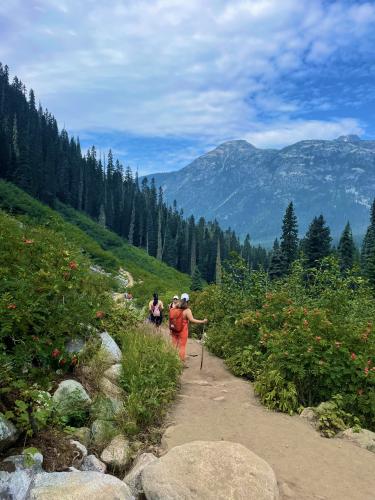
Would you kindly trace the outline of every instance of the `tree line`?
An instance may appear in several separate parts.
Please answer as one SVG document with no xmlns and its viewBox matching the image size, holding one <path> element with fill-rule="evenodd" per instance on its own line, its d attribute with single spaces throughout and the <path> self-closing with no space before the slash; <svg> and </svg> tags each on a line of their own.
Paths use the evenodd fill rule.
<svg viewBox="0 0 375 500">
<path fill-rule="evenodd" d="M 302 253 L 307 267 L 312 267 L 325 256 L 333 252 L 338 254 L 343 271 L 359 261 L 359 252 L 355 247 L 349 223 L 345 228 L 337 248 L 333 248 L 329 229 L 322 215 L 314 218 L 304 238 L 299 241 L 297 220 L 292 202 L 286 209 L 280 241 L 276 240 L 272 251 L 251 244 L 249 235 L 242 241 L 232 229 L 222 230 L 217 221 L 196 220 L 193 216 L 186 218 L 175 201 L 171 207 L 164 201 L 162 190 L 157 188 L 153 179 L 144 178 L 140 183 L 137 174 L 114 158 L 111 150 L 101 158 L 93 145 L 86 153 L 82 153 L 78 138 L 69 137 L 65 129 L 59 131 L 56 120 L 50 112 L 37 105 L 33 89 L 28 92 L 24 84 L 16 76 L 9 82 L 9 68 L 0 64 L 0 177 L 16 184 L 33 196 L 53 207 L 58 200 L 86 213 L 94 219 L 128 240 L 131 244 L 145 249 L 149 254 L 181 271 L 193 275 L 193 287 L 199 286 L 201 277 L 208 282 L 220 283 L 222 263 L 234 252 L 241 256 L 249 269 L 265 268 L 273 279 L 288 274 L 291 265 Z M 375 282 L 375 210 L 373 205 L 371 216 L 371 223 L 364 240 L 361 256 L 362 271 Z"/>
</svg>

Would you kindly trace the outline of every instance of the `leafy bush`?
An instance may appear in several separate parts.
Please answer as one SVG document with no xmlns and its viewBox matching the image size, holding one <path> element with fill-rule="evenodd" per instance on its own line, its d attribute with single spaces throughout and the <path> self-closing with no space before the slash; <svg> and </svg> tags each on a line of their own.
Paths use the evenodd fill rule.
<svg viewBox="0 0 375 500">
<path fill-rule="evenodd" d="M 141 328 L 134 328 L 123 331 L 121 336 L 123 352 L 122 371 L 120 383 L 126 394 L 124 405 L 123 425 L 127 434 L 136 434 L 160 422 L 165 413 L 167 406 L 173 398 L 177 389 L 179 376 L 181 372 L 181 363 L 174 348 L 161 336 L 145 326 Z"/>
<path fill-rule="evenodd" d="M 342 398 L 341 412 L 357 416 L 362 426 L 375 430 L 375 304 L 372 292 L 365 280 L 354 271 L 343 275 L 337 262 L 331 257 L 322 261 L 321 268 L 311 271 L 307 277 L 300 262 L 295 262 L 292 274 L 283 280 L 269 282 L 261 271 L 245 274 L 240 260 L 240 272 L 236 271 L 236 263 L 232 264 L 232 269 L 222 287 L 213 286 L 199 294 L 194 303 L 198 316 L 205 310 L 210 322 L 208 332 L 207 346 L 212 352 L 223 357 L 231 370 L 236 374 L 256 381 L 255 388 L 263 403 L 272 408 L 291 413 L 301 406 L 315 406 L 338 395 Z M 245 285 L 241 292 L 238 287 L 238 280 Z"/>
<path fill-rule="evenodd" d="M 344 401 L 342 395 L 334 395 L 330 401 L 324 402 L 314 409 L 317 419 L 317 427 L 323 436 L 328 437 L 334 437 L 339 432 L 351 427 L 360 429 L 360 420 L 356 417 L 344 410 Z"/>
</svg>

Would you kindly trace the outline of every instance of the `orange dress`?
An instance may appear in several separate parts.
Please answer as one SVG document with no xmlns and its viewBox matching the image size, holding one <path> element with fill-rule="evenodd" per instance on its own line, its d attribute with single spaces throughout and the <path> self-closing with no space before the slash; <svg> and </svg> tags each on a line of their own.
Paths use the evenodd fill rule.
<svg viewBox="0 0 375 500">
<path fill-rule="evenodd" d="M 183 327 L 182 331 L 177 334 L 171 333 L 172 342 L 175 347 L 179 350 L 179 355 L 181 360 L 184 361 L 185 357 L 187 340 L 188 340 L 188 332 L 189 320 L 185 318 L 183 318 Z"/>
</svg>

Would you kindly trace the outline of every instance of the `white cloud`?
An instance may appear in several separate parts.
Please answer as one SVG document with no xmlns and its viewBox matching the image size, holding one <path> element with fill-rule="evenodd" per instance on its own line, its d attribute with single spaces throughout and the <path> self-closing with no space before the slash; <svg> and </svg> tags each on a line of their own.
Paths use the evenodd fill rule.
<svg viewBox="0 0 375 500">
<path fill-rule="evenodd" d="M 331 140 L 343 135 L 355 134 L 360 135 L 364 132 L 362 127 L 356 120 L 349 118 L 329 121 L 313 120 L 297 120 L 292 122 L 276 123 L 269 125 L 262 125 L 259 130 L 247 134 L 246 139 L 257 147 L 278 148 L 304 140 L 317 140 L 322 139 L 327 140 Z"/>
<path fill-rule="evenodd" d="M 350 129 L 348 121 L 299 121 L 293 126 L 291 115 L 303 111 L 305 104 L 301 100 L 284 98 L 280 92 L 287 78 L 304 72 L 308 64 L 327 64 L 339 50 L 355 47 L 360 51 L 373 39 L 373 23 L 375 19 L 375 6 L 372 2 L 350 5 L 346 2 L 279 0 L 215 0 L 211 2 L 172 0 L 136 1 L 110 0 L 106 2 L 62 0 L 36 0 L 25 5 L 21 0 L 12 0 L 0 7 L 0 12 L 12 27 L 2 40 L 7 49 L 6 61 L 28 86 L 32 86 L 44 104 L 72 131 L 102 128 L 121 130 L 128 133 L 155 136 L 206 136 L 215 141 L 244 136 L 259 137 L 259 141 L 281 143 L 281 138 L 298 137 L 309 132 L 330 134 L 342 128 Z M 259 130 L 266 114 L 272 111 L 276 124 Z"/>
</svg>

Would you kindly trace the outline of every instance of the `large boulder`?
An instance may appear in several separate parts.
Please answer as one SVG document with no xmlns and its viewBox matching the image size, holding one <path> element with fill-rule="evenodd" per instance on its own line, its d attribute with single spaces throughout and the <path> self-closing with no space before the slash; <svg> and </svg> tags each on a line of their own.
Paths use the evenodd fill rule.
<svg viewBox="0 0 375 500">
<path fill-rule="evenodd" d="M 104 396 L 105 395 L 99 395 L 95 400 L 90 409 L 90 413 L 93 419 L 106 420 L 114 420 L 123 407 L 123 402 L 117 399 Z"/>
<path fill-rule="evenodd" d="M 175 500 L 179 499 L 204 500 L 275 500 L 279 498 L 278 486 L 275 475 L 271 467 L 262 459 L 240 444 L 222 441 L 218 442 L 210 442 L 196 441 L 173 448 L 165 455 L 145 468 L 142 473 L 142 487 L 147 500 Z"/>
<path fill-rule="evenodd" d="M 101 333 L 100 332 L 101 344 L 102 349 L 105 351 L 108 361 L 113 364 L 121 362 L 122 356 L 121 350 L 113 338 L 106 331 Z"/>
<path fill-rule="evenodd" d="M 151 453 L 142 453 L 138 458 L 133 465 L 131 469 L 128 473 L 123 480 L 129 487 L 132 493 L 137 497 L 143 493 L 142 484 L 142 473 L 145 468 L 152 463 L 159 459 Z"/>
<path fill-rule="evenodd" d="M 362 429 L 357 432 L 352 428 L 349 428 L 344 431 L 338 434 L 337 437 L 348 440 L 352 442 L 358 446 L 374 453 L 375 453 L 375 432 L 370 431 L 366 429 Z"/>
<path fill-rule="evenodd" d="M 91 437 L 91 433 L 90 428 L 86 427 L 82 427 L 78 428 L 70 428 L 69 437 L 75 438 L 78 441 L 83 444 L 86 448 L 89 446 Z"/>
<path fill-rule="evenodd" d="M 0 451 L 7 448 L 17 440 L 18 436 L 18 432 L 15 426 L 9 421 L 0 413 Z"/>
<path fill-rule="evenodd" d="M 89 499 L 112 500 L 135 500 L 126 484 L 113 476 L 91 471 L 85 472 L 65 472 L 43 473 L 37 475 L 29 496 L 29 500 L 85 500 Z"/>
<path fill-rule="evenodd" d="M 53 400 L 57 406 L 57 410 L 60 415 L 68 416 L 78 412 L 87 410 L 91 403 L 91 399 L 81 384 L 77 380 L 69 379 L 61 382 L 58 387 L 53 396 Z"/>
<path fill-rule="evenodd" d="M 121 468 L 125 467 L 129 460 L 131 451 L 130 446 L 128 441 L 124 435 L 120 434 L 112 439 L 109 445 L 105 448 L 101 454 L 101 460 L 108 465 L 115 467 Z"/>
</svg>

